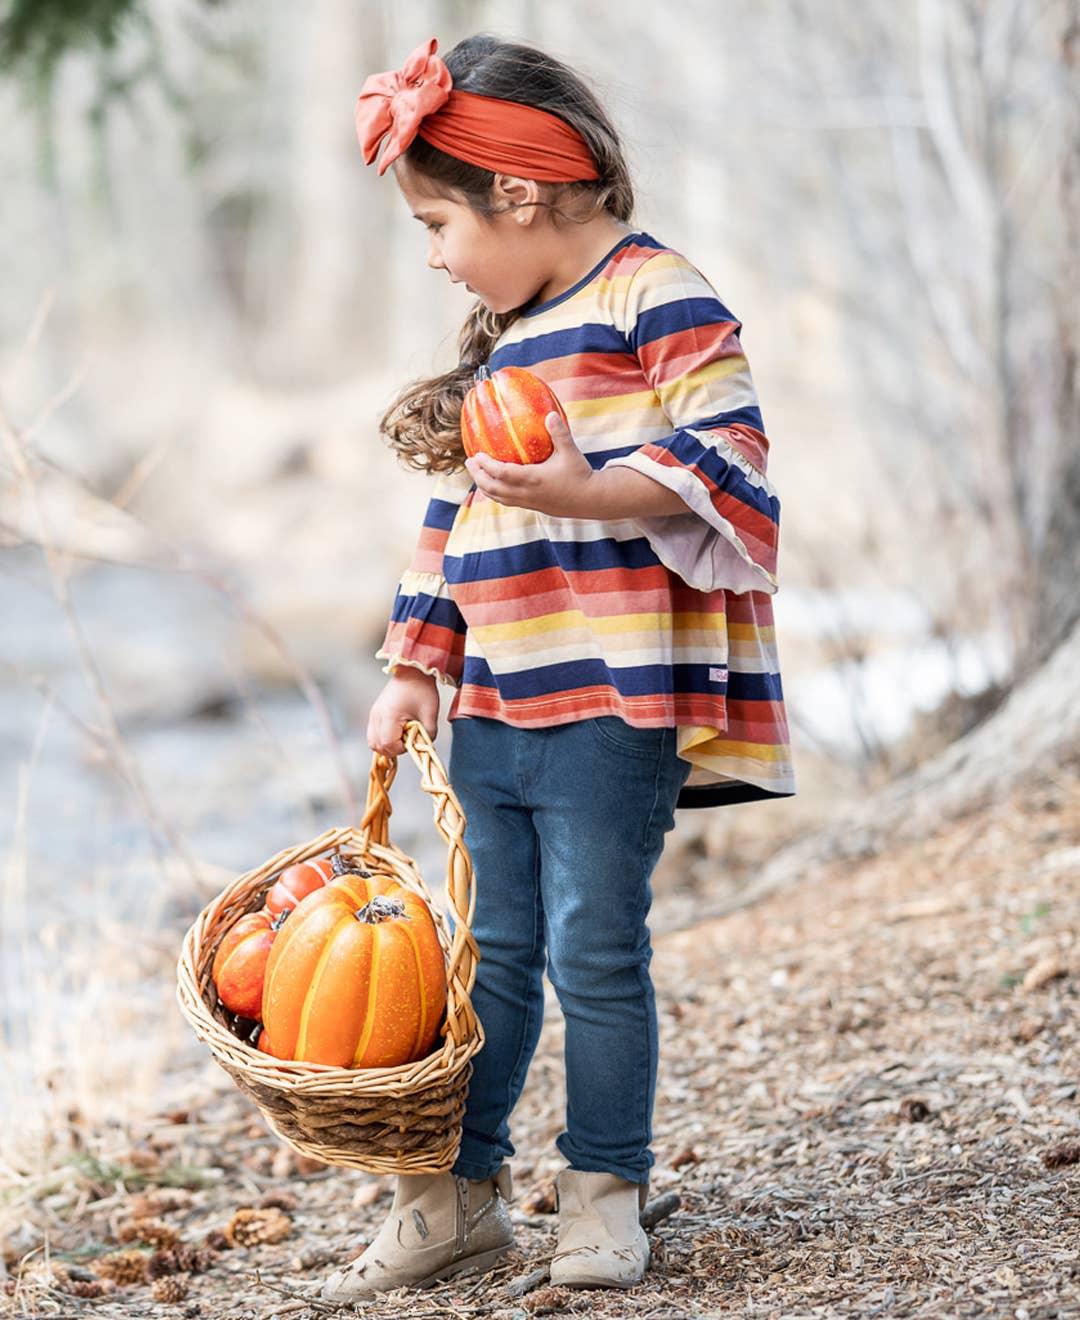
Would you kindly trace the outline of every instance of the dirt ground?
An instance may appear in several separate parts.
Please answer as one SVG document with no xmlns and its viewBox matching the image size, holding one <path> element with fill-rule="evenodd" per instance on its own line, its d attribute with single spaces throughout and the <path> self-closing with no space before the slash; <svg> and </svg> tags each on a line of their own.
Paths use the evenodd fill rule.
<svg viewBox="0 0 1080 1320">
<path fill-rule="evenodd" d="M 551 1015 L 515 1121 L 515 1206 L 520 1248 L 497 1272 L 423 1293 L 400 1292 L 358 1309 L 370 1317 L 589 1315 L 676 1320 L 715 1316 L 1006 1317 L 1029 1320 L 1080 1315 L 1080 1055 L 1076 1012 L 1080 987 L 1080 771 L 1063 768 L 988 811 L 954 822 L 933 837 L 859 862 L 822 869 L 744 910 L 657 938 L 654 964 L 663 1039 L 651 1198 L 676 1194 L 679 1206 L 651 1229 L 652 1265 L 642 1286 L 625 1293 L 554 1290 L 538 1277 L 554 1247 L 550 1181 L 560 1164 L 553 1146 L 562 1110 L 560 1021 Z M 97 1134 L 76 1134 L 86 1148 L 48 1180 L 14 1184 L 7 1194 L 2 1309 L 17 1316 L 159 1316 L 246 1320 L 335 1314 L 313 1299 L 334 1262 L 354 1256 L 382 1220 L 393 1180 L 305 1164 L 270 1138 L 257 1113 L 210 1064 L 204 1078 L 188 1079 L 192 1103 L 149 1121 L 114 1162 L 92 1154 Z M 158 1281 L 140 1280 L 150 1262 Z"/>
</svg>

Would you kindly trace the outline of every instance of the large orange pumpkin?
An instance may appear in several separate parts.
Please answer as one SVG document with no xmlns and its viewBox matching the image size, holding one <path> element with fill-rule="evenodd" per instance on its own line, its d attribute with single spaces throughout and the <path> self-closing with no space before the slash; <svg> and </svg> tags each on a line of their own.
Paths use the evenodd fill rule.
<svg viewBox="0 0 1080 1320">
<path fill-rule="evenodd" d="M 223 937 L 214 958 L 212 975 L 219 999 L 231 1012 L 250 1018 L 258 1018 L 261 1009 L 264 972 L 277 932 L 286 914 L 275 915 L 264 908 L 239 918 Z"/>
<path fill-rule="evenodd" d="M 433 918 L 424 900 L 386 875 L 347 874 L 306 896 L 294 909 L 271 950 L 264 981 L 262 1017 L 275 1057 L 347 1067 L 390 1067 L 417 1059 L 429 1053 L 438 1035 L 446 1005 L 447 990 L 444 959 Z"/>
<path fill-rule="evenodd" d="M 512 366 L 497 369 L 494 373 L 483 365 L 476 373 L 476 382 L 463 401 L 461 416 L 462 441 L 467 457 L 482 451 L 499 460 L 524 464 L 542 462 L 552 454 L 554 446 L 545 423 L 546 414 L 557 411 L 566 421 L 566 415 L 558 399 L 544 380 L 526 369 Z"/>
</svg>

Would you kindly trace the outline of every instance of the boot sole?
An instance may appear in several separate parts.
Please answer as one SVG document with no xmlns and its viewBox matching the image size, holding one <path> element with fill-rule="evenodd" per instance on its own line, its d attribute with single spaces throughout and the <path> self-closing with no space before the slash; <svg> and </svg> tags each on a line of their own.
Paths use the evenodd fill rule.
<svg viewBox="0 0 1080 1320">
<path fill-rule="evenodd" d="M 475 1271 L 481 1275 L 491 1269 L 506 1255 L 513 1250 L 515 1244 L 511 1243 L 500 1247 L 462 1259 L 440 1269 L 409 1286 L 419 1290 L 428 1289 L 468 1271 Z"/>
<path fill-rule="evenodd" d="M 514 1249 L 516 1243 L 509 1243 L 500 1247 L 462 1259 L 442 1267 L 422 1279 L 388 1284 L 381 1288 L 366 1287 L 362 1285 L 355 1290 L 349 1289 L 331 1294 L 319 1293 L 320 1299 L 343 1305 L 370 1300 L 401 1287 L 406 1287 L 417 1291 L 426 1290 L 468 1271 L 475 1271 L 482 1274 L 494 1267 L 500 1259 Z"/>
<path fill-rule="evenodd" d="M 550 1279 L 552 1287 L 560 1287 L 586 1289 L 598 1289 L 602 1288 L 627 1289 L 635 1287 L 643 1282 L 644 1278 L 628 1281 L 617 1281 L 607 1278 L 580 1276 L 572 1279 Z"/>
</svg>

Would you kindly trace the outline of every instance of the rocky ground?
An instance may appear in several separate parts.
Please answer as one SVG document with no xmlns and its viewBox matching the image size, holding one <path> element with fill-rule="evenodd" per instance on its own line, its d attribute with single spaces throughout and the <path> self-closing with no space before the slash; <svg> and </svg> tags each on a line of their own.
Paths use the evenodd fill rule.
<svg viewBox="0 0 1080 1320">
<path fill-rule="evenodd" d="M 1080 1136 L 1077 1004 L 1080 987 L 1080 771 L 1056 770 L 995 807 L 952 823 L 931 838 L 804 875 L 799 884 L 728 915 L 657 936 L 654 964 L 663 1037 L 651 1197 L 679 1205 L 651 1229 L 652 1265 L 643 1285 L 625 1294 L 552 1290 L 541 1275 L 554 1241 L 551 1189 L 561 1110 L 561 1023 L 552 1013 L 515 1120 L 518 1251 L 496 1273 L 420 1294 L 398 1293 L 360 1309 L 374 1317 L 597 1315 L 616 1317 L 998 1316 L 1029 1320 L 1080 1315 Z M 3 1244 L 6 1285 L 0 1305 L 16 1316 L 168 1316 L 240 1320 L 331 1315 L 315 1298 L 322 1276 L 361 1249 L 389 1205 L 392 1180 L 308 1164 L 273 1142 L 257 1113 L 212 1064 L 176 1079 L 175 1106 L 122 1134 L 89 1131 L 72 1115 L 74 1152 L 45 1177 L 7 1179 Z"/>
</svg>

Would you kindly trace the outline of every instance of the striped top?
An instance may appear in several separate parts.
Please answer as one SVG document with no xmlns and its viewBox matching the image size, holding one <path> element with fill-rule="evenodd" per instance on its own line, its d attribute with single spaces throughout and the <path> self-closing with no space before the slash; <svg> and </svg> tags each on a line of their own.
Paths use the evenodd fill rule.
<svg viewBox="0 0 1080 1320">
<path fill-rule="evenodd" d="M 676 726 L 678 753 L 693 766 L 677 806 L 702 806 L 792 794 L 795 790 L 770 599 L 776 588 L 779 500 L 765 475 L 768 446 L 736 320 L 698 269 L 644 232 L 627 234 L 578 284 L 546 302 L 529 305 L 505 331 L 489 357 L 489 367 L 523 366 L 547 381 L 567 413 L 574 441 L 593 467 L 630 466 L 675 491 L 688 506 L 686 513 L 605 521 L 556 517 L 495 502 L 478 490 L 466 469 L 436 478 L 415 552 L 398 586 L 386 637 L 376 656 L 394 665 L 414 665 L 456 688 L 448 717 L 486 716 L 520 727 L 541 727 L 612 714 L 637 727 Z"/>
</svg>

